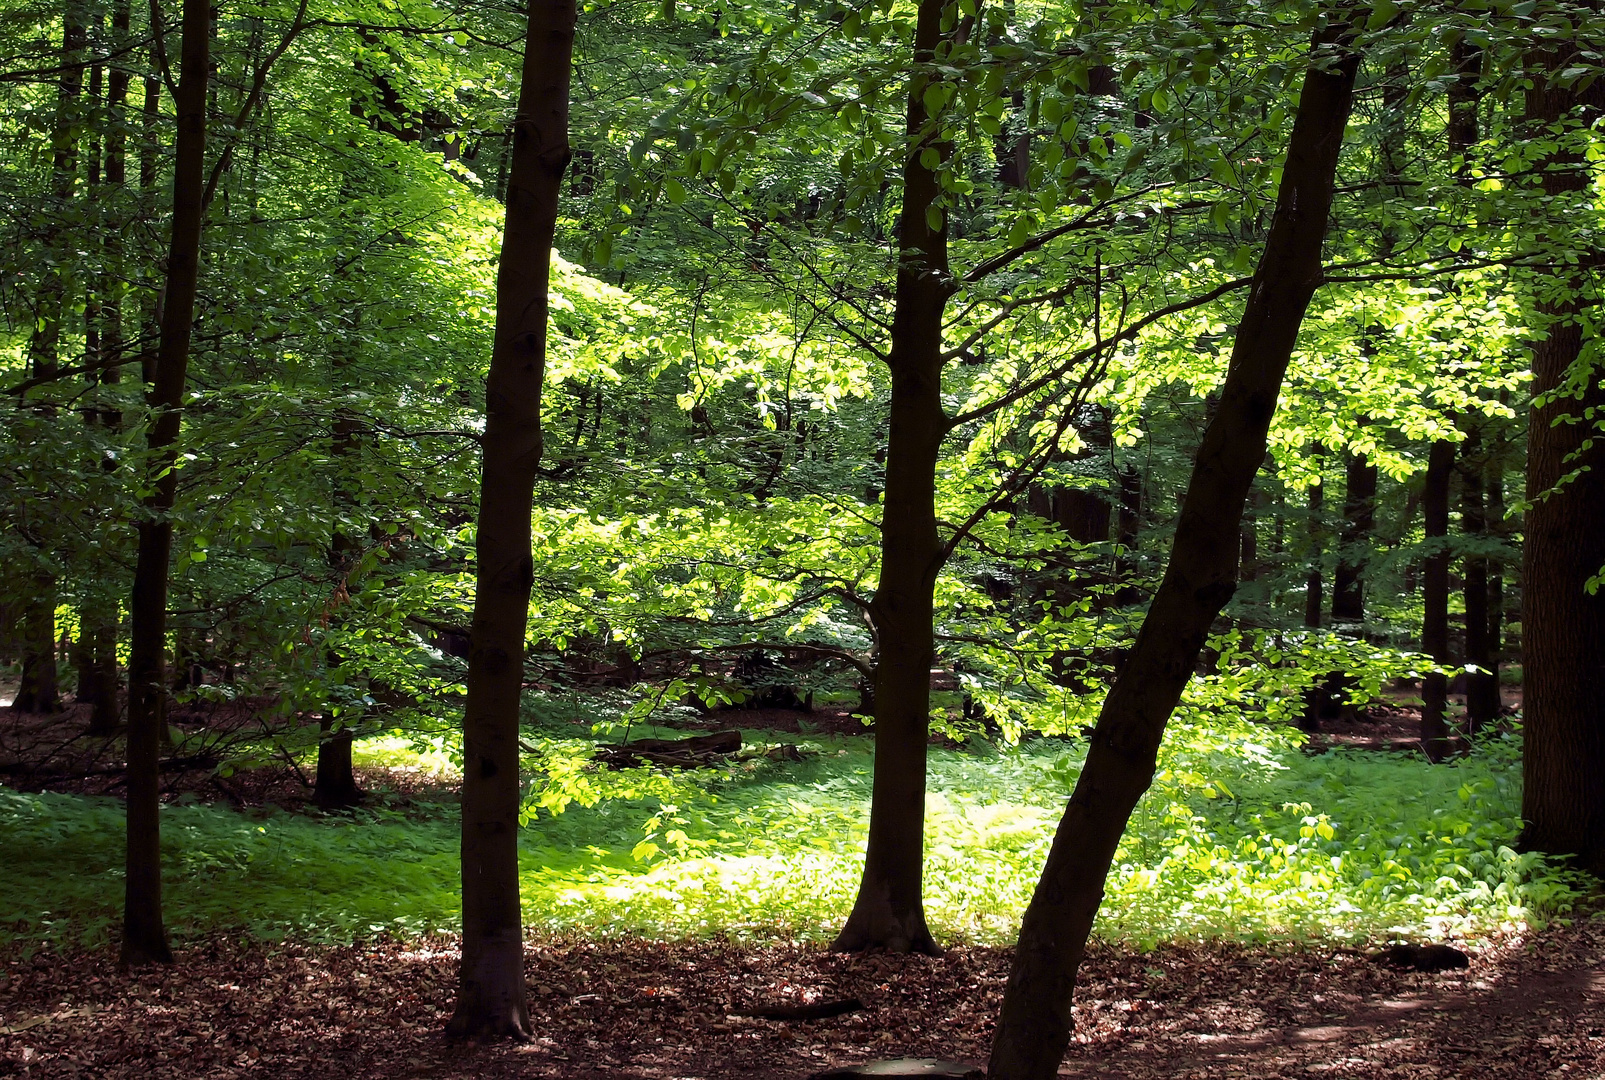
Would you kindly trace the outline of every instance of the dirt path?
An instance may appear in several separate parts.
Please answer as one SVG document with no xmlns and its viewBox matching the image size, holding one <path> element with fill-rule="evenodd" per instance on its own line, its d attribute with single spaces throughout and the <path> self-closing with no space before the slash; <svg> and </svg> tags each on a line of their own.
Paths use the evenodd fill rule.
<svg viewBox="0 0 1605 1080">
<path fill-rule="evenodd" d="M 0 961 L 0 1075 L 155 1080 L 182 1078 L 610 1078 L 621 1080 L 799 1080 L 829 1064 L 905 1055 L 984 1061 L 1008 959 L 1003 949 L 957 948 L 944 957 L 834 956 L 804 947 L 740 948 L 726 943 L 564 942 L 533 945 L 528 969 L 537 1039 L 527 1046 L 452 1047 L 439 1038 L 451 1003 L 455 953 L 451 942 L 322 949 L 235 944 L 220 939 L 182 949 L 177 969 L 130 976 L 117 974 L 110 954 L 23 956 L 13 947 Z M 1141 957 L 1103 946 L 1089 960 L 1077 1009 L 1079 1029 L 1061 1075 L 1079 1078 L 1354 1077 L 1605 1078 L 1605 918 L 1512 940 L 1476 956 L 1469 971 L 1432 975 L 1394 972 L 1348 952 L 1172 947 Z M 813 1023 L 781 1023 L 733 1015 L 753 1006 L 852 997 L 867 1003 L 862 1012 Z"/>
</svg>

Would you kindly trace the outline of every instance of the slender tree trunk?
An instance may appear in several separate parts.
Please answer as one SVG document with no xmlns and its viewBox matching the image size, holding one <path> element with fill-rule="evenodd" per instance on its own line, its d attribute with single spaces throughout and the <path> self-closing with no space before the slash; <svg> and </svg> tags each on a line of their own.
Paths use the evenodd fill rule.
<svg viewBox="0 0 1605 1080">
<path fill-rule="evenodd" d="M 1321 482 L 1311 485 L 1307 490 L 1307 534 L 1308 565 L 1305 587 L 1304 626 L 1309 629 L 1320 629 L 1323 619 L 1323 572 L 1325 531 L 1323 527 L 1323 516 L 1325 483 L 1323 477 Z M 1325 683 L 1307 688 L 1304 694 L 1304 707 L 1299 719 L 1299 727 L 1306 732 L 1317 732 L 1326 696 Z M 1318 468 L 1324 456 L 1324 449 L 1317 443 L 1311 451 Z"/>
<path fill-rule="evenodd" d="M 1307 488 L 1307 506 L 1308 567 L 1305 592 L 1304 624 L 1307 628 L 1316 629 L 1322 625 L 1323 598 L 1323 580 L 1322 567 L 1324 552 L 1323 542 L 1324 536 L 1323 523 L 1324 483 L 1316 483 Z M 1316 447 L 1313 454 L 1319 464 L 1322 454 L 1320 448 Z"/>
<path fill-rule="evenodd" d="M 1330 24 L 1316 31 L 1269 233 L 1238 330 L 1218 410 L 1206 429 L 1184 501 L 1169 564 L 1125 667 L 1107 697 L 1089 745 L 1087 760 L 1053 841 L 1044 872 L 1023 919 L 988 1069 L 989 1080 L 1052 1080 L 1069 1041 L 1075 980 L 1114 854 L 1133 808 L 1152 780 L 1163 730 L 1192 673 L 1209 627 L 1233 592 L 1238 553 L 1238 528 L 1245 498 L 1265 454 L 1268 429 L 1305 311 L 1322 277 L 1321 251 L 1359 57 L 1353 50 L 1348 8 L 1329 11 Z"/>
<path fill-rule="evenodd" d="M 1583 278 L 1557 253 L 1551 261 L 1563 298 L 1540 305 L 1540 313 L 1552 321 L 1534 349 L 1532 390 L 1536 402 L 1529 421 L 1527 499 L 1523 555 L 1524 767 L 1522 846 L 1576 858 L 1580 867 L 1605 874 L 1605 716 L 1600 707 L 1601 686 L 1605 686 L 1605 589 L 1589 595 L 1584 584 L 1605 565 L 1605 440 L 1597 439 L 1594 424 L 1577 417 L 1605 415 L 1605 384 L 1596 368 L 1586 369 L 1580 387 L 1564 389 L 1569 374 L 1580 363 L 1588 363 L 1581 323 Z M 1593 219 L 1589 195 L 1596 171 L 1573 145 L 1549 158 L 1541 177 L 1549 205 L 1548 242 L 1562 249 L 1594 244 L 1592 233 L 1574 237 L 1567 231 Z M 1587 125 L 1605 103 L 1605 84 L 1595 82 L 1580 94 L 1536 70 L 1525 108 L 1535 127 L 1546 127 L 1564 118 Z M 1576 61 L 1569 45 L 1534 59 L 1553 73 Z M 1578 253 L 1586 263 L 1598 257 L 1591 246 Z"/>
<path fill-rule="evenodd" d="M 1438 665 L 1449 664 L 1448 607 L 1450 554 L 1447 546 L 1449 511 L 1449 486 L 1456 454 L 1455 444 L 1439 439 L 1431 446 L 1423 493 L 1424 532 L 1427 549 L 1422 575 L 1424 612 L 1421 647 Z M 1443 760 L 1449 752 L 1449 730 L 1446 722 L 1447 680 L 1443 673 L 1430 673 L 1423 679 L 1423 705 L 1420 736 L 1423 748 L 1429 759 L 1435 762 Z"/>
<path fill-rule="evenodd" d="M 176 499 L 176 457 L 197 293 L 203 210 L 207 87 L 210 63 L 210 5 L 204 0 L 183 0 L 180 71 L 175 102 L 177 132 L 175 154 L 172 227 L 158 349 L 149 401 L 153 414 L 149 436 L 151 491 L 138 526 L 138 548 L 131 607 L 127 773 L 127 858 L 122 964 L 171 963 L 162 916 L 159 814 L 159 752 L 166 725 L 165 645 L 173 511 Z"/>
<path fill-rule="evenodd" d="M 1498 557 L 1489 560 L 1488 583 L 1488 631 L 1487 646 L 1494 678 L 1494 705 L 1496 714 L 1502 706 L 1499 688 L 1499 667 L 1502 659 L 1504 635 L 1505 573 L 1504 559 Z M 1505 520 L 1504 473 L 1501 454 L 1494 454 L 1491 458 L 1487 476 L 1487 524 L 1490 534 L 1503 542 L 1509 542 L 1509 529 Z"/>
<path fill-rule="evenodd" d="M 114 735 L 121 721 L 116 650 L 119 616 L 115 593 L 104 587 L 91 590 L 82 610 L 83 632 L 87 642 L 89 670 L 88 699 L 93 707 L 87 733 L 96 736 Z M 117 386 L 122 375 L 118 362 L 123 351 L 124 255 L 120 223 L 114 221 L 113 227 L 104 229 L 104 248 L 107 271 L 102 277 L 102 332 L 101 351 L 110 364 L 97 374 L 101 386 Z M 115 206 L 126 184 L 126 104 L 131 75 L 123 54 L 111 66 L 107 78 L 107 108 L 102 207 Z M 111 17 L 111 45 L 120 53 L 129 46 L 131 21 L 130 2 L 121 0 L 114 6 Z M 98 421 L 109 433 L 122 430 L 122 411 L 113 404 L 101 407 Z M 113 577 L 113 567 L 103 563 L 98 571 L 103 578 Z M 108 457 L 101 466 L 108 473 L 115 470 L 118 462 Z"/>
<path fill-rule="evenodd" d="M 452 1036 L 528 1038 L 531 1032 L 525 1001 L 517 838 L 519 802 L 518 727 L 529 597 L 533 579 L 531 524 L 534 479 L 542 450 L 540 409 L 547 337 L 549 268 L 563 176 L 571 155 L 568 138 L 569 85 L 576 12 L 574 0 L 534 0 L 529 4 L 521 89 L 515 123 L 506 201 L 506 221 L 498 276 L 496 329 L 487 386 L 480 509 L 477 538 L 477 581 L 464 724 L 464 770 L 462 815 L 463 940 L 458 1000 L 447 1031 Z"/>
<path fill-rule="evenodd" d="M 1472 551 L 1465 556 L 1463 576 L 1463 600 L 1465 616 L 1466 707 L 1465 730 L 1467 735 L 1474 735 L 1491 725 L 1498 712 L 1497 684 L 1492 656 L 1488 644 L 1488 562 L 1485 555 Z M 1462 492 L 1462 531 L 1474 545 L 1487 537 L 1486 508 L 1483 475 L 1486 467 L 1480 436 L 1474 435 L 1463 447 Z M 1471 671 L 1473 664 L 1479 671 Z"/>
<path fill-rule="evenodd" d="M 1374 526 L 1374 512 L 1379 470 L 1362 454 L 1351 453 L 1347 457 L 1345 469 L 1346 479 L 1343 526 L 1340 537 L 1339 559 L 1335 574 L 1332 601 L 1332 621 L 1347 623 L 1357 628 L 1365 619 L 1363 576 Z"/>
<path fill-rule="evenodd" d="M 947 423 L 941 400 L 941 329 L 943 312 L 951 292 L 945 218 L 933 229 L 927 213 L 938 193 L 935 174 L 920 158 L 930 139 L 914 144 L 928 120 L 923 100 L 929 77 L 925 70 L 940 39 L 944 0 L 921 0 L 918 10 L 906 129 L 911 144 L 904 170 L 904 192 L 889 368 L 892 379 L 883 515 L 880 583 L 869 609 L 879 642 L 875 681 L 875 757 L 869 837 L 865 865 L 854 907 L 832 947 L 841 952 L 883 947 L 893 951 L 939 952 L 923 916 L 922 881 L 930 671 L 934 655 L 934 590 L 942 559 L 935 509 L 935 471 Z M 934 147 L 944 157 L 950 148 Z"/>
<path fill-rule="evenodd" d="M 1117 538 L 1121 553 L 1116 565 L 1116 573 L 1119 585 L 1115 594 L 1115 605 L 1126 606 L 1137 602 L 1140 592 L 1130 583 L 1137 573 L 1138 566 L 1136 553 L 1139 535 L 1142 494 L 1142 478 L 1137 469 L 1128 462 L 1119 472 L 1119 505 L 1116 524 Z"/>
<path fill-rule="evenodd" d="M 61 239 L 65 229 L 60 220 L 72 202 L 77 178 L 77 147 L 80 100 L 83 90 L 82 58 L 87 44 L 87 28 L 82 0 L 68 0 L 63 18 L 62 65 L 51 137 L 52 148 L 51 221 L 42 240 L 54 263 L 43 275 L 38 296 L 34 332 L 28 346 L 33 378 L 53 378 L 57 372 L 71 273 Z M 44 550 L 38 551 L 39 567 L 31 574 L 20 622 L 22 667 L 19 688 L 12 707 L 23 712 L 51 713 L 60 710 L 55 624 L 58 586 Z"/>
<path fill-rule="evenodd" d="M 334 809 L 354 806 L 361 802 L 364 794 L 356 783 L 353 765 L 354 734 L 351 725 L 354 717 L 335 718 L 325 715 L 321 721 L 314 784 L 314 800 L 321 808 Z M 344 597 L 347 586 L 346 577 L 359 553 L 358 545 L 340 526 L 339 520 L 355 503 L 347 477 L 341 475 L 336 478 L 334 500 L 337 520 L 332 533 L 328 559 L 331 569 L 338 575 L 340 595 Z M 358 422 L 350 409 L 336 409 L 332 427 L 331 457 L 336 469 L 348 469 L 348 459 L 355 453 Z M 332 647 L 325 658 L 330 669 L 336 668 L 343 662 L 341 657 Z M 342 617 L 337 611 L 330 619 L 335 626 Z M 336 364 L 336 374 L 348 365 Z"/>
</svg>

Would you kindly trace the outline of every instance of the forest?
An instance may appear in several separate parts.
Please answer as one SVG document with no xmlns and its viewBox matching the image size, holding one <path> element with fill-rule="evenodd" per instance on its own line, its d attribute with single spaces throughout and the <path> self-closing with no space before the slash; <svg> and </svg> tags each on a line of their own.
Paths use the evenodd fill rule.
<svg viewBox="0 0 1605 1080">
<path fill-rule="evenodd" d="M 0 0 L 0 1044 L 0 1074 L 36 1077 L 984 1078 L 1605 1076 L 1605 372 L 1595 322 L 1605 282 L 1605 6 L 1585 0 L 517 0 Z"/>
</svg>

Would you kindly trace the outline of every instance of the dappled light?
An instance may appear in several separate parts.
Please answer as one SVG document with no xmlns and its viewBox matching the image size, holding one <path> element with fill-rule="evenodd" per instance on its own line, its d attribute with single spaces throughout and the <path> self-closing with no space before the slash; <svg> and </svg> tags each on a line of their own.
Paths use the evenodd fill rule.
<svg viewBox="0 0 1605 1080">
<path fill-rule="evenodd" d="M 459 0 L 0 0 L 0 1074 L 30 1077 L 669 1080 L 1380 1078 L 1605 1076 L 1605 737 L 1605 371 L 1599 338 L 1605 232 L 1605 7 L 1579 0 L 1094 2 Z"/>
</svg>

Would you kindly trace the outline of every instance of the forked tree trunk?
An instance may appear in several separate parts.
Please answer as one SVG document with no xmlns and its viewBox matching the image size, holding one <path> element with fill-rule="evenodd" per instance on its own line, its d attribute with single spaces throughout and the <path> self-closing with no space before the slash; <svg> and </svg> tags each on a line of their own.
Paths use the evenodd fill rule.
<svg viewBox="0 0 1605 1080">
<path fill-rule="evenodd" d="M 1553 321 L 1534 349 L 1532 392 L 1538 400 L 1529 422 L 1527 499 L 1523 561 L 1524 774 L 1522 846 L 1576 858 L 1580 867 L 1605 874 L 1605 715 L 1600 706 L 1601 685 L 1605 683 L 1605 589 L 1589 595 L 1584 584 L 1605 565 L 1605 440 L 1598 440 L 1593 424 L 1578 417 L 1605 415 L 1605 386 L 1598 369 L 1588 370 L 1575 394 L 1543 399 L 1564 386 L 1571 370 L 1583 359 L 1581 276 L 1570 270 L 1556 270 L 1569 279 L 1551 283 L 1568 290 L 1564 298 L 1540 307 Z M 1572 148 L 1552 156 L 1542 174 L 1544 191 L 1551 201 L 1549 241 L 1563 247 L 1591 243 L 1591 233 L 1572 241 L 1566 231 L 1593 218 L 1588 196 L 1595 170 Z M 1586 126 L 1605 103 L 1605 84 L 1596 82 L 1579 94 L 1538 72 L 1525 104 L 1530 120 L 1545 126 L 1569 116 Z M 1538 59 L 1553 73 L 1577 61 L 1559 50 Z M 1579 252 L 1586 262 L 1598 256 L 1592 249 Z M 1552 261 L 1556 267 L 1568 266 L 1558 255 Z"/>
<path fill-rule="evenodd" d="M 1448 610 L 1450 554 L 1447 546 L 1449 511 L 1449 486 L 1456 454 L 1455 444 L 1438 439 L 1431 445 L 1423 493 L 1424 535 L 1428 549 L 1422 572 L 1424 614 L 1421 649 L 1439 665 L 1449 663 Z M 1447 757 L 1449 731 L 1445 717 L 1447 698 L 1447 677 L 1442 672 L 1425 675 L 1423 682 L 1423 704 L 1420 735 L 1422 746 L 1429 759 L 1437 763 Z"/>
<path fill-rule="evenodd" d="M 513 137 L 504 234 L 498 277 L 496 327 L 486 390 L 486 418 L 477 542 L 477 575 L 464 723 L 464 774 L 462 796 L 463 937 L 458 998 L 447 1032 L 454 1037 L 530 1037 L 524 982 L 518 864 L 519 765 L 518 728 L 529 598 L 533 580 L 531 533 L 533 488 L 542 446 L 540 411 L 547 341 L 549 268 L 562 181 L 569 160 L 568 103 L 576 9 L 574 0 L 530 0 L 528 12 L 522 80 Z"/>
<path fill-rule="evenodd" d="M 947 423 L 941 400 L 941 330 L 943 310 L 951 293 L 945 216 L 934 230 L 926 214 L 939 192 L 935 175 L 920 159 L 933 138 L 912 145 L 928 122 L 923 99 L 929 76 L 924 72 L 940 39 L 944 0 L 920 0 L 914 42 L 915 72 L 909 88 L 906 132 L 911 144 L 904 170 L 904 192 L 889 367 L 892 379 L 882 529 L 881 576 L 869 609 L 879 642 L 874 684 L 875 754 L 870 825 L 865 865 L 853 910 L 832 947 L 840 952 L 879 947 L 935 954 L 939 951 L 926 925 L 922 897 L 923 833 L 935 584 L 942 560 L 935 508 L 935 471 Z"/>
<path fill-rule="evenodd" d="M 989 1080 L 1052 1080 L 1071 1036 L 1074 985 L 1114 854 L 1133 808 L 1152 780 L 1164 728 L 1192 673 L 1209 627 L 1234 591 L 1239 522 L 1248 490 L 1264 457 L 1268 429 L 1305 311 L 1322 277 L 1321 251 L 1359 57 L 1353 50 L 1348 10 L 1339 6 L 1315 35 L 1269 233 L 1241 320 L 1217 412 L 1206 429 L 1185 497 L 1167 570 L 1127 661 L 1104 703 L 1079 780 L 1055 835 L 1043 874 L 1024 917 L 988 1068 Z"/>
<path fill-rule="evenodd" d="M 172 225 L 159 344 L 149 402 L 154 414 L 148 438 L 150 490 L 138 528 L 138 547 L 131 607 L 127 768 L 127 843 L 124 922 L 121 958 L 124 966 L 172 960 L 164 929 L 161 897 L 159 811 L 159 752 L 166 725 L 165 645 L 172 536 L 171 512 L 176 502 L 176 457 L 197 293 L 203 208 L 207 86 L 210 63 L 210 5 L 204 0 L 183 0 L 180 76 L 175 97 L 176 129 Z"/>
</svg>

